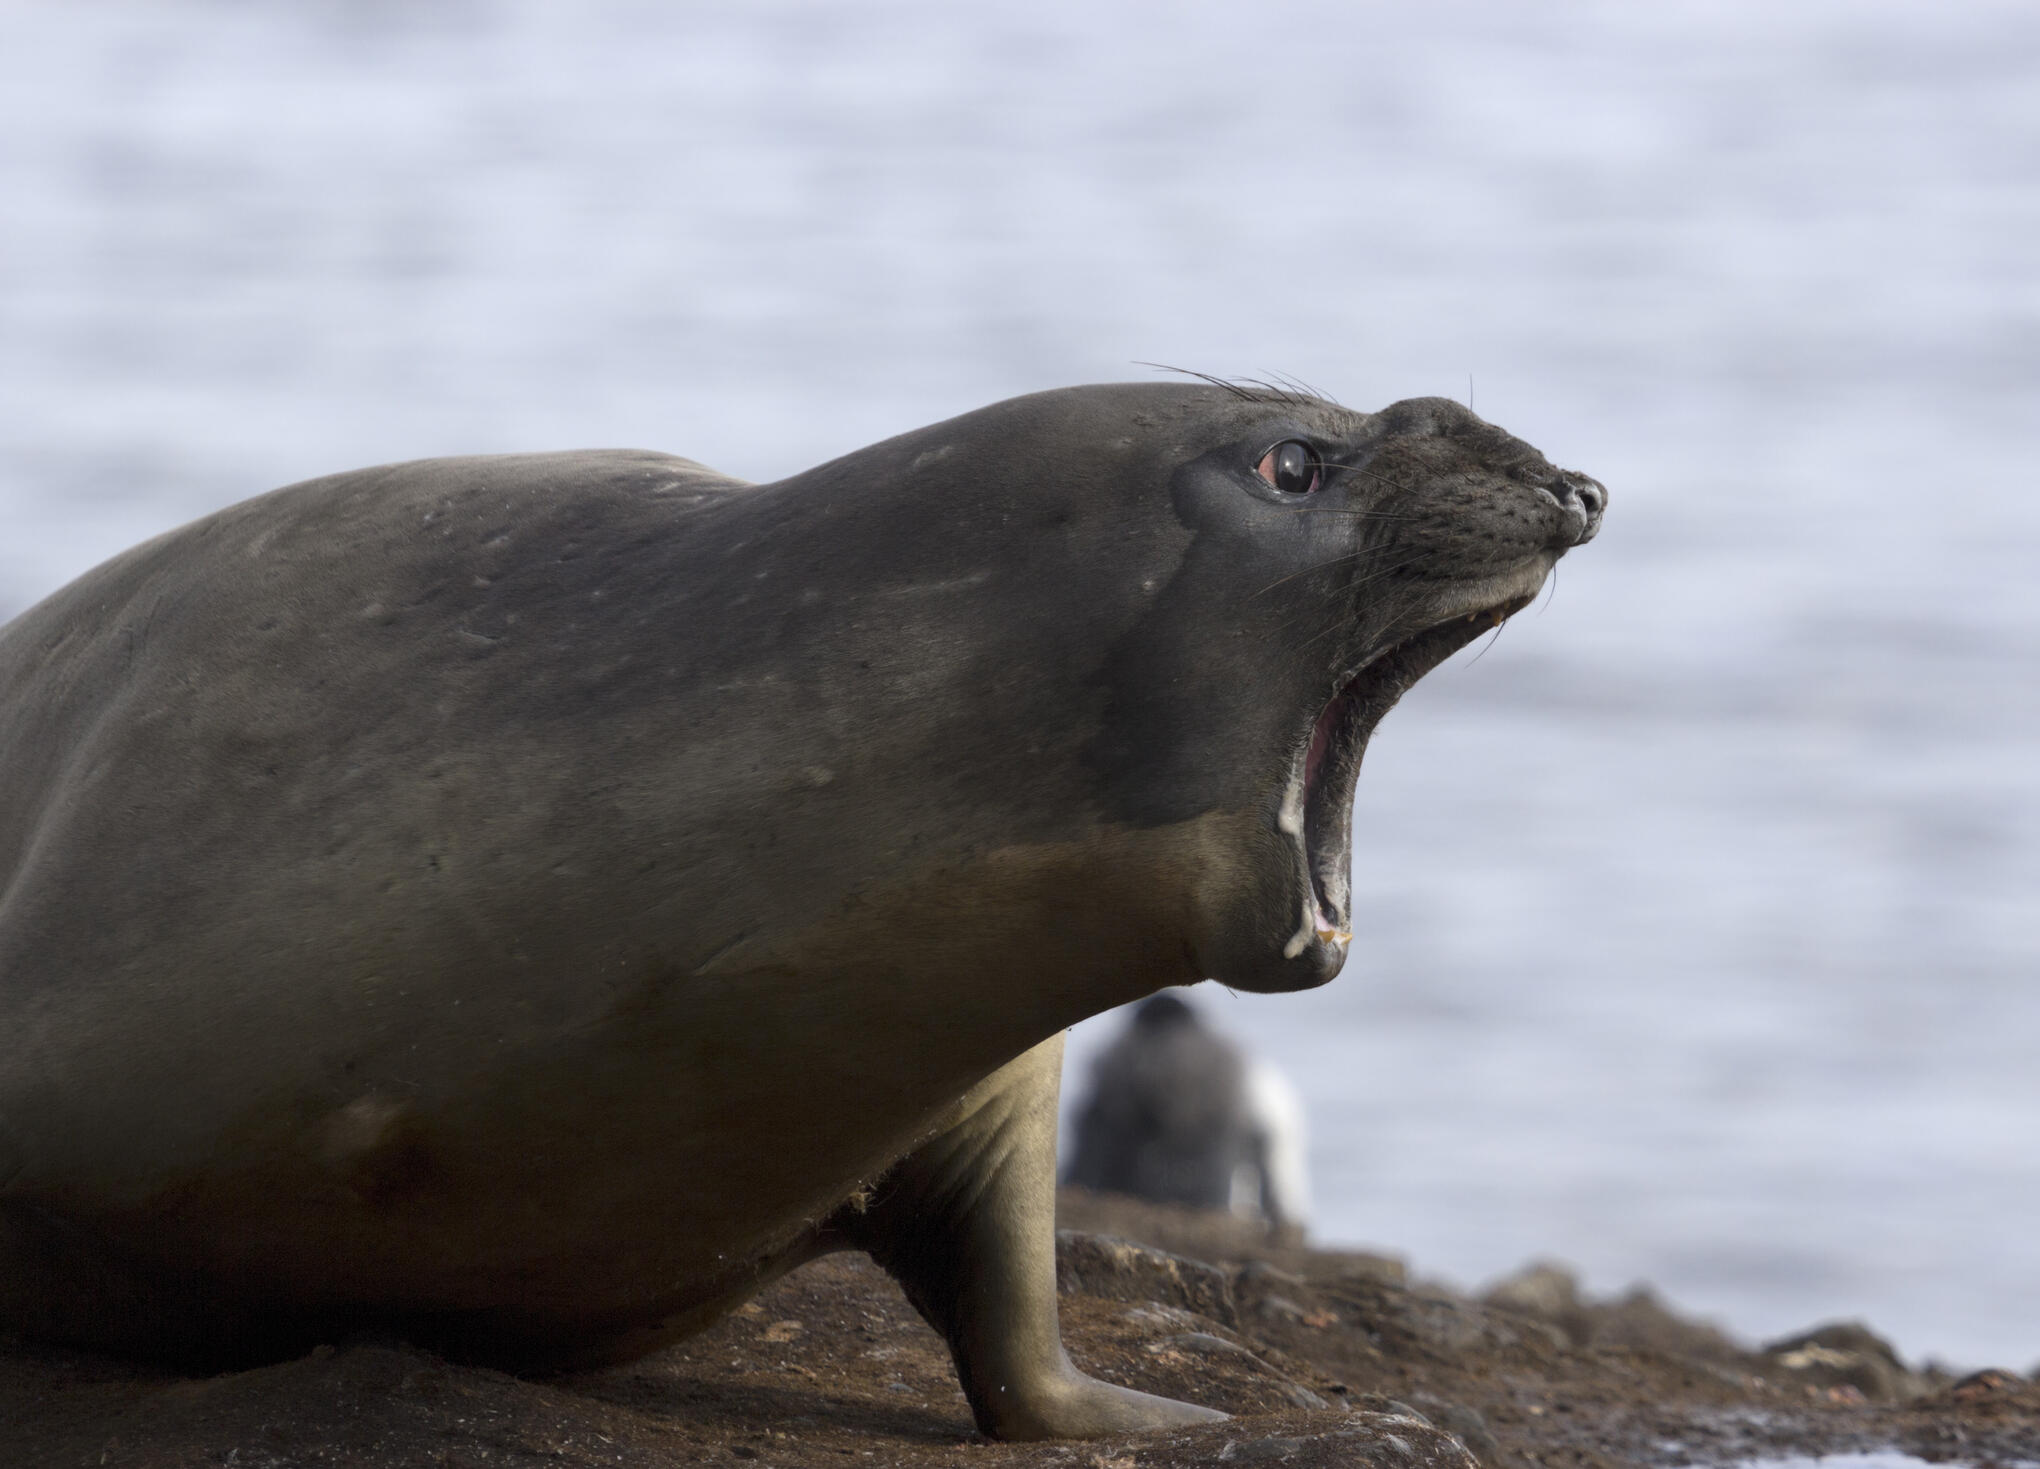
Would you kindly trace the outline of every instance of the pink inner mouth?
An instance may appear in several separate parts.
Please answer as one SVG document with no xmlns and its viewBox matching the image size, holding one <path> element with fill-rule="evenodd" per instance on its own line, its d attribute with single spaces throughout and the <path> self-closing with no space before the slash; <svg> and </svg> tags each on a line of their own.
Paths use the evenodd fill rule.
<svg viewBox="0 0 2040 1469">
<path fill-rule="evenodd" d="M 1315 724 L 1304 764 L 1304 799 L 1307 806 L 1315 787 L 1320 770 L 1329 751 L 1334 730 L 1338 727 L 1351 686 L 1350 683 L 1328 702 Z"/>
</svg>

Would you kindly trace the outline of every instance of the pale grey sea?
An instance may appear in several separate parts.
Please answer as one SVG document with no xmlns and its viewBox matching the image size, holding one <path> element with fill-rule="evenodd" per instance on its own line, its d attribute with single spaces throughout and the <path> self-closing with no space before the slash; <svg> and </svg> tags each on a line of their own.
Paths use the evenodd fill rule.
<svg viewBox="0 0 2040 1469">
<path fill-rule="evenodd" d="M 1911 1356 L 2030 1369 L 2040 1357 L 2040 7 L 1966 0 L 1167 4 L 551 0 L 0 0 L 0 616 L 135 540 L 250 493 L 334 468 L 446 452 L 625 444 L 667 449 L 761 479 L 1012 393 L 1181 365 L 1224 374 L 1291 373 L 1358 407 L 1448 393 L 1611 486 L 1608 527 L 1537 608 L 1421 685 L 1380 731 L 1361 784 L 1355 954 L 1339 981 L 1307 996 L 1211 997 L 1210 1012 L 1288 1073 L 1309 1103 L 1318 1238 L 1396 1250 L 1422 1272 L 1476 1285 L 1539 1255 L 1573 1262 L 1597 1292 L 1642 1280 L 1750 1338 L 1860 1315 Z M 1079 1029 L 1077 1073 L 1113 1022 Z"/>
</svg>

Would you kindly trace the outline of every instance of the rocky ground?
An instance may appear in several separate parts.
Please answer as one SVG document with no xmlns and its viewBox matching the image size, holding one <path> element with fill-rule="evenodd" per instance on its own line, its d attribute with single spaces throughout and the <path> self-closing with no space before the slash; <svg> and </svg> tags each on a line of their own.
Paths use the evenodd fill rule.
<svg viewBox="0 0 2040 1469">
<path fill-rule="evenodd" d="M 1233 1420 L 1197 1430 L 1084 1444 L 998 1445 L 977 1438 L 942 1346 L 887 1279 L 860 1256 L 836 1256 L 795 1273 L 710 1332 L 649 1359 L 606 1371 L 535 1381 L 453 1364 L 397 1341 L 354 1340 L 255 1371 L 197 1380 L 106 1358 L 0 1341 L 0 1465 L 272 1469 L 298 1465 L 464 1469 L 741 1462 L 758 1468 L 857 1465 L 1154 1469 L 1213 1464 L 1287 1466 L 1716 1465 L 1770 1456 L 1896 1449 L 1926 1460 L 1979 1466 L 2040 1465 L 2040 1383 L 2005 1369 L 1962 1377 L 1910 1367 L 1862 1326 L 1832 1326 L 1757 1350 L 1669 1313 L 1643 1292 L 1614 1302 L 1583 1302 L 1563 1272 L 1533 1269 L 1480 1300 L 1410 1282 L 1392 1259 L 1270 1243 L 1228 1220 L 1071 1193 L 1064 1198 L 1061 1261 L 1065 1337 L 1072 1356 L 1094 1375 L 1227 1409 Z"/>
</svg>

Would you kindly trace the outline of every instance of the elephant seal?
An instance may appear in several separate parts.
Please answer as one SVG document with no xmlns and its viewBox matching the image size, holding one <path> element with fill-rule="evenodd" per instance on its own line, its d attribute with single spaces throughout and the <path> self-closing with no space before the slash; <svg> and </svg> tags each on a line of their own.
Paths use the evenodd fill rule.
<svg viewBox="0 0 2040 1469">
<path fill-rule="evenodd" d="M 1531 599 L 1558 556 L 1594 533 L 1604 491 L 1446 400 L 1414 400 L 1366 414 L 1297 394 L 1197 384 L 1110 385 L 1029 395 L 893 439 L 773 484 L 746 484 L 666 454 L 617 451 L 448 459 L 368 469 L 280 489 L 149 541 L 85 575 L 0 631 L 0 1321 L 48 1338 L 203 1364 L 276 1357 L 359 1327 L 396 1330 L 462 1358 L 532 1369 L 624 1359 L 701 1328 L 785 1269 L 832 1248 L 868 1249 L 948 1341 L 979 1425 L 1003 1438 L 1099 1435 L 1211 1415 L 1079 1375 L 1058 1338 L 1051 1234 L 1060 1032 L 1077 1019 L 1186 981 L 1282 992 L 1328 981 L 1346 952 L 1350 802 L 1367 731 L 1421 673 Z"/>
<path fill-rule="evenodd" d="M 1062 1180 L 1078 1187 L 1265 1220 L 1275 1236 L 1301 1238 L 1308 1210 L 1300 1100 L 1285 1078 L 1204 1023 L 1196 1008 L 1173 992 L 1153 995 L 1135 1007 L 1124 1029 L 1094 1062 L 1091 1092 L 1076 1116 L 1073 1154 Z"/>
</svg>

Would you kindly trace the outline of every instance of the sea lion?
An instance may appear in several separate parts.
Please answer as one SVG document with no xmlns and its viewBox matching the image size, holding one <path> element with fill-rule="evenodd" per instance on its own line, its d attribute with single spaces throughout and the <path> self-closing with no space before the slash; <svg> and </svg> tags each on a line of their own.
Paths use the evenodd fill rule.
<svg viewBox="0 0 2040 1469">
<path fill-rule="evenodd" d="M 949 1342 L 978 1424 L 1003 1438 L 1098 1435 L 1211 1415 L 1079 1375 L 1058 1340 L 1051 1235 L 1060 1033 L 1077 1018 L 1207 976 L 1256 992 L 1321 985 L 1341 967 L 1348 937 L 1348 821 L 1361 750 L 1375 721 L 1429 667 L 1530 600 L 1560 554 L 1594 534 L 1604 491 L 1446 400 L 1414 400 L 1367 414 L 1287 391 L 1158 383 L 1067 389 L 1002 402 L 770 484 L 747 484 L 666 454 L 614 451 L 437 460 L 357 471 L 278 490 L 154 539 L 100 566 L 0 631 L 0 1323 L 70 1342 L 213 1364 L 289 1353 L 361 1325 L 394 1329 L 463 1357 L 534 1368 L 625 1359 L 699 1328 L 793 1265 L 834 1247 L 869 1249 Z"/>
<path fill-rule="evenodd" d="M 1094 1062 L 1090 1093 L 1076 1115 L 1072 1156 L 1063 1181 L 1090 1190 L 1231 1213 L 1264 1221 L 1276 1236 L 1301 1238 L 1308 1211 L 1301 1101 L 1285 1077 L 1206 1024 L 1195 1007 L 1174 993 L 1161 993 L 1136 1005 L 1121 1032 Z"/>
</svg>

